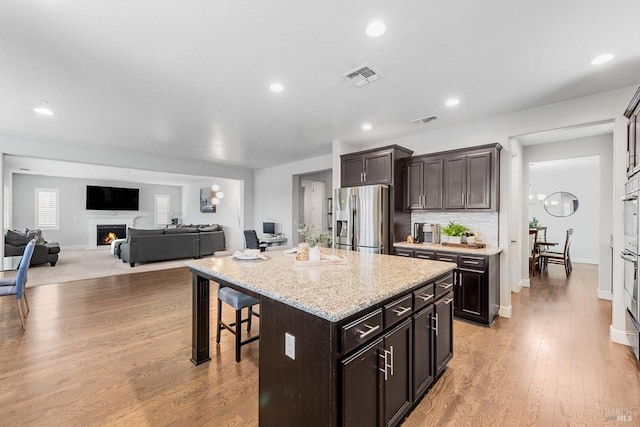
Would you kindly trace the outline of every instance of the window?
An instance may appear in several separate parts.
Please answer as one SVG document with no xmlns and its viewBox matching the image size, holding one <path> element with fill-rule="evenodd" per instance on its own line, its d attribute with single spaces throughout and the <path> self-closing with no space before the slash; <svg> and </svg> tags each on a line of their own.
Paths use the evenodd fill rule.
<svg viewBox="0 0 640 427">
<path fill-rule="evenodd" d="M 35 188 L 35 210 L 36 228 L 45 229 L 59 229 L 59 208 L 58 204 L 59 194 L 59 189 L 49 189 Z"/>
<path fill-rule="evenodd" d="M 156 225 L 166 225 L 171 223 L 170 216 L 170 195 L 161 195 L 155 194 L 155 221 Z"/>
<path fill-rule="evenodd" d="M 11 217 L 11 189 L 5 185 L 4 187 L 3 210 L 4 218 L 4 222 L 3 226 L 4 230 L 10 229 L 12 224 Z"/>
</svg>

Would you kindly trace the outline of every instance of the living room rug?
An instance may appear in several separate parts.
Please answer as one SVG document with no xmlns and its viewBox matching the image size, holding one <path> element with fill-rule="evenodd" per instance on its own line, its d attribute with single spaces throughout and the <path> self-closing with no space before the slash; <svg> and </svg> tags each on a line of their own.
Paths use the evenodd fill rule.
<svg viewBox="0 0 640 427">
<path fill-rule="evenodd" d="M 145 263 L 138 263 L 133 267 L 111 254 L 110 247 L 88 249 L 62 250 L 59 255 L 59 260 L 53 268 L 48 264 L 29 267 L 27 287 L 46 284 L 59 283 L 109 276 L 144 272 L 175 268 L 185 267 L 184 262 L 193 258 Z M 5 277 L 14 276 L 17 272 L 5 272 Z"/>
</svg>

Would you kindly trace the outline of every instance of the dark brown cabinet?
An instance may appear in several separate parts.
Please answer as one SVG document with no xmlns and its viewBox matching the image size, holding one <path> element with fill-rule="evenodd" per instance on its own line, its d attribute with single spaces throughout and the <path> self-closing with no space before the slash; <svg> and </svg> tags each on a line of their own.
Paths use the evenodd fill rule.
<svg viewBox="0 0 640 427">
<path fill-rule="evenodd" d="M 451 310 L 453 295 L 450 290 L 454 274 L 450 273 L 423 284 L 412 291 L 400 296 L 385 304 L 342 325 L 340 338 L 342 359 L 339 363 L 339 381 L 340 387 L 339 410 L 342 426 L 378 426 L 390 427 L 398 425 L 417 401 L 435 382 L 452 356 L 453 316 Z M 448 286 L 445 292 L 439 293 L 436 289 L 443 284 Z"/>
<path fill-rule="evenodd" d="M 483 323 L 487 323 L 487 304 L 484 303 L 487 301 L 487 286 L 485 276 L 485 271 L 462 268 L 457 269 L 457 284 L 454 288 L 455 294 L 455 310 L 456 316 Z"/>
<path fill-rule="evenodd" d="M 454 296 L 453 312 L 456 317 L 486 325 L 491 325 L 498 315 L 499 307 L 499 255 L 481 256 L 439 251 L 435 252 L 426 250 L 395 247 L 395 254 L 401 256 L 435 260 L 455 263 L 458 267 L 451 276 L 443 277 L 435 282 L 436 299 L 440 298 L 443 294 L 453 290 Z"/>
<path fill-rule="evenodd" d="M 384 339 L 384 347 L 381 357 L 383 364 L 383 376 L 385 376 L 384 389 L 384 402 L 385 426 L 396 426 L 412 406 L 412 389 L 411 385 L 412 375 L 412 324 L 411 319 L 407 319 L 387 335 Z"/>
<path fill-rule="evenodd" d="M 382 426 L 382 407 L 384 374 L 379 367 L 379 360 L 383 350 L 383 340 L 382 337 L 342 362 L 342 426 Z"/>
<path fill-rule="evenodd" d="M 414 157 L 405 160 L 405 183 L 404 210 L 447 211 L 462 211 L 466 210 L 483 211 L 499 211 L 499 152 L 501 147 L 498 143 L 484 146 Z"/>
<path fill-rule="evenodd" d="M 639 171 L 640 171 L 640 120 L 638 116 L 640 115 L 640 89 L 639 87 L 635 94 L 625 112 L 624 116 L 628 118 L 627 127 L 627 161 L 626 167 L 627 177 L 630 177 Z"/>
<path fill-rule="evenodd" d="M 413 339 L 411 319 L 407 319 L 384 336 L 342 362 L 343 387 L 342 396 L 343 418 L 343 426 L 394 426 L 398 424 L 411 407 L 412 401 L 411 377 L 412 373 L 412 343 Z"/>
<path fill-rule="evenodd" d="M 447 363 L 451 360 L 453 353 L 453 302 L 454 298 L 453 293 L 449 293 L 437 301 L 434 308 L 435 313 L 434 324 L 433 328 L 435 332 L 434 349 L 434 368 L 436 377 L 440 376 L 446 368 Z"/>
<path fill-rule="evenodd" d="M 492 173 L 492 160 L 493 156 L 491 150 L 469 154 L 452 156 L 444 158 L 444 184 L 443 197 L 445 210 L 492 209 L 492 199 L 499 196 L 494 190 L 492 195 L 491 177 Z"/>
<path fill-rule="evenodd" d="M 435 380 L 434 360 L 433 347 L 434 349 L 433 339 L 435 332 L 432 328 L 434 313 L 434 305 L 429 305 L 428 307 L 413 316 L 414 350 L 413 352 L 414 356 L 413 361 L 414 365 L 413 374 L 413 398 L 415 402 L 422 396 Z"/>
<path fill-rule="evenodd" d="M 394 176 L 395 167 L 394 162 L 403 158 L 411 155 L 412 151 L 403 148 L 398 146 L 389 146 L 376 149 L 342 155 L 341 158 L 341 187 L 345 187 L 380 184 L 393 185 L 395 181 Z"/>
<path fill-rule="evenodd" d="M 443 159 L 436 157 L 420 157 L 413 158 L 406 164 L 405 209 L 414 210 L 441 210 L 443 205 L 442 203 Z"/>
</svg>

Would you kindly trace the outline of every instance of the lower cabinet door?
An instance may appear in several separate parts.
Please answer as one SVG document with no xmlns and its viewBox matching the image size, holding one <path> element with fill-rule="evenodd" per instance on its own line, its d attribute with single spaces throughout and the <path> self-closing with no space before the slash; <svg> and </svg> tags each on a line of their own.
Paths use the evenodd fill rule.
<svg viewBox="0 0 640 427">
<path fill-rule="evenodd" d="M 413 332 L 414 336 L 413 345 L 413 401 L 416 402 L 426 391 L 430 387 L 434 380 L 433 345 L 433 339 L 434 333 L 432 329 L 432 319 L 434 315 L 434 305 L 429 305 L 428 307 L 413 316 Z"/>
<path fill-rule="evenodd" d="M 342 426 L 360 426 L 365 427 L 382 426 L 382 403 L 384 375 L 381 369 L 384 365 L 380 360 L 383 353 L 383 338 L 380 338 L 368 346 L 342 361 L 342 400 Z"/>
<path fill-rule="evenodd" d="M 434 352 L 435 355 L 434 368 L 436 378 L 440 376 L 445 369 L 447 364 L 453 355 L 453 291 L 438 300 L 435 304 L 435 312 L 433 329 L 435 333 Z"/>
<path fill-rule="evenodd" d="M 488 324 L 488 300 L 486 278 L 485 272 L 461 268 L 458 271 L 458 288 L 455 311 L 458 316 L 466 319 Z"/>
<path fill-rule="evenodd" d="M 412 319 L 409 318 L 385 335 L 382 358 L 382 362 L 384 381 L 384 413 L 386 426 L 397 426 L 411 407 L 412 401 L 412 342 L 413 338 L 412 327 Z"/>
</svg>

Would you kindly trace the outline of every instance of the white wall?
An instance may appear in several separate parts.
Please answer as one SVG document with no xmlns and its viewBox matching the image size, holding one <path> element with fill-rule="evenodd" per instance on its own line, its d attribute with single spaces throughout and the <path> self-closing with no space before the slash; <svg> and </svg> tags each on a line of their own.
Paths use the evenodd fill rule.
<svg viewBox="0 0 640 427">
<path fill-rule="evenodd" d="M 135 212 L 138 216 L 133 224 L 137 228 L 156 228 L 154 212 L 155 208 L 155 194 L 162 194 L 169 195 L 171 199 L 171 210 L 179 210 L 182 202 L 181 188 L 174 186 L 165 186 L 131 183 L 119 181 L 86 180 L 71 178 L 48 177 L 36 175 L 13 174 L 13 206 L 12 213 L 13 221 L 12 228 L 23 230 L 26 228 L 35 229 L 35 188 L 52 188 L 59 189 L 60 226 L 58 230 L 43 230 L 43 234 L 46 240 L 58 242 L 64 248 L 88 247 L 89 231 L 89 216 L 102 213 L 98 211 L 86 211 L 86 185 L 94 185 L 136 188 L 140 189 L 139 211 Z M 111 215 L 116 217 L 120 214 L 129 215 L 135 213 L 123 211 L 105 211 L 103 215 Z"/>
<path fill-rule="evenodd" d="M 197 176 L 219 177 L 244 181 L 244 198 L 240 202 L 243 206 L 245 224 L 251 227 L 253 222 L 254 184 L 254 175 L 252 169 L 225 164 L 195 159 L 157 155 L 145 152 L 114 150 L 108 147 L 85 146 L 80 143 L 72 144 L 67 142 L 45 139 L 16 137 L 12 135 L 0 134 L 0 152 L 11 155 L 60 160 L 91 164 L 96 164 L 126 168 L 175 173 Z M 180 145 L 175 146 L 176 151 L 180 151 Z M 189 140 L 182 143 L 188 144 Z"/>
<path fill-rule="evenodd" d="M 413 150 L 415 155 L 452 149 L 468 147 L 498 142 L 504 147 L 500 164 L 501 198 L 500 213 L 499 242 L 504 251 L 502 255 L 501 270 L 500 315 L 509 316 L 511 312 L 510 254 L 513 250 L 521 254 L 522 243 L 527 241 L 521 236 L 509 236 L 510 222 L 523 220 L 509 217 L 509 209 L 511 197 L 509 193 L 509 176 L 510 164 L 509 142 L 511 138 L 520 135 L 596 122 L 614 121 L 614 140 L 612 190 L 608 194 L 615 201 L 624 195 L 625 171 L 626 131 L 626 119 L 622 115 L 638 85 L 518 112 L 452 127 L 435 130 L 400 139 L 383 141 L 377 144 L 359 149 L 365 149 L 392 144 L 396 144 Z M 622 281 L 622 262 L 614 257 L 613 266 L 613 302 L 611 336 L 614 341 L 623 343 L 627 342 L 624 332 L 624 307 Z M 619 253 L 622 249 L 622 206 L 617 202 L 612 215 L 614 253 Z M 609 244 L 608 239 L 601 235 L 600 244 Z M 340 144 L 334 143 L 334 149 Z M 511 239 L 516 243 L 510 244 Z"/>
<path fill-rule="evenodd" d="M 220 178 L 212 178 L 196 183 L 183 186 L 182 221 L 183 224 L 220 224 L 225 232 L 226 247 L 230 250 L 243 249 L 245 248 L 243 231 L 244 229 L 244 205 L 238 202 L 244 199 L 244 182 L 239 180 Z M 216 183 L 224 193 L 224 197 L 217 206 L 215 213 L 204 213 L 200 212 L 199 203 L 200 188 L 210 187 Z"/>
<path fill-rule="evenodd" d="M 562 251 L 562 245 L 566 238 L 566 230 L 570 228 L 574 230 L 572 238 L 571 258 L 574 262 L 583 263 L 598 264 L 599 250 L 598 240 L 599 222 L 600 183 L 599 178 L 599 157 L 591 156 L 578 158 L 538 162 L 529 165 L 529 181 L 532 185 L 535 203 L 529 205 L 529 218 L 537 217 L 540 226 L 548 226 L 546 240 L 560 244 L 551 250 Z M 537 194 L 543 194 L 547 196 L 560 191 L 573 194 L 579 201 L 578 209 L 571 216 L 565 217 L 553 216 L 546 211 L 544 201 L 537 201 Z"/>
<path fill-rule="evenodd" d="M 295 223 L 297 219 L 293 217 L 293 176 L 326 170 L 332 168 L 332 155 L 326 155 L 305 160 L 293 162 L 273 167 L 256 170 L 254 186 L 255 190 L 254 213 L 254 224 L 260 224 L 266 218 L 277 219 L 282 225 L 282 231 L 288 239 L 287 244 L 291 246 L 293 230 L 297 230 Z"/>
</svg>

